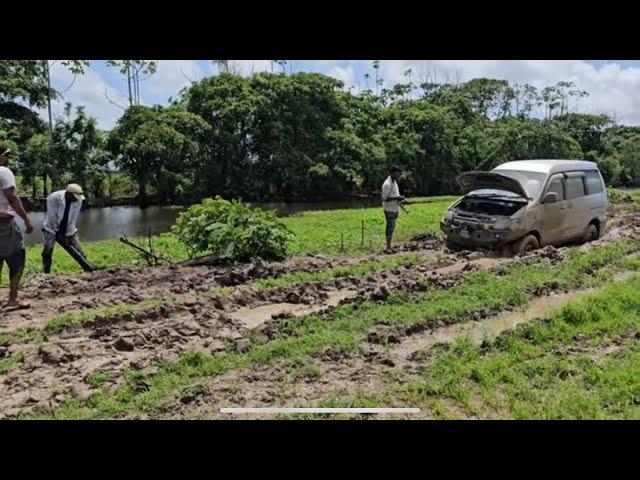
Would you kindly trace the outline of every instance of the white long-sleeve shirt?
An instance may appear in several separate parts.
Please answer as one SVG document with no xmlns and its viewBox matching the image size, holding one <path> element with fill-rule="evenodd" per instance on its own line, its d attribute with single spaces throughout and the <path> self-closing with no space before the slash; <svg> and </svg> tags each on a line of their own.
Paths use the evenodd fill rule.
<svg viewBox="0 0 640 480">
<path fill-rule="evenodd" d="M 43 226 L 45 230 L 53 234 L 56 234 L 63 217 L 66 205 L 65 190 L 60 190 L 50 194 L 47 198 L 47 210 Z M 82 205 L 82 201 L 78 200 L 71 204 L 69 211 L 66 235 L 68 237 L 73 235 L 77 232 L 76 223 Z"/>
<path fill-rule="evenodd" d="M 400 195 L 398 183 L 389 176 L 384 182 L 382 186 L 381 193 L 383 204 L 383 211 L 395 212 L 399 212 L 399 201 L 396 200 L 387 202 L 387 198 L 392 197 L 399 197 Z"/>
</svg>

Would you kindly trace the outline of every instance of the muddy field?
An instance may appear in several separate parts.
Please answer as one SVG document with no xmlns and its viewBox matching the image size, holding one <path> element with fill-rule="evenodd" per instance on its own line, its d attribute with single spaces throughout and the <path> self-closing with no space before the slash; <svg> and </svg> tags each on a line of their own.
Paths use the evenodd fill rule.
<svg viewBox="0 0 640 480">
<path fill-rule="evenodd" d="M 260 289 L 257 281 L 300 272 L 310 273 L 380 261 L 389 256 L 379 255 L 357 258 L 298 257 L 281 263 L 259 263 L 227 268 L 197 267 L 125 267 L 78 275 L 35 276 L 23 284 L 21 296 L 33 304 L 30 311 L 2 312 L 0 319 L 0 359 L 10 366 L 0 371 L 0 417 L 12 418 L 35 414 L 48 415 L 70 399 L 87 400 L 100 388 L 116 392 L 122 385 L 124 372 L 156 373 L 162 360 L 176 361 L 185 354 L 197 351 L 211 357 L 247 352 L 255 345 L 267 345 L 287 330 L 289 318 L 312 314 L 327 318 L 336 307 L 345 303 L 384 302 L 430 290 L 448 290 L 473 272 L 484 268 L 496 275 L 513 262 L 556 265 L 565 261 L 565 248 L 546 247 L 519 258 L 501 258 L 490 252 L 450 252 L 438 235 L 424 234 L 397 249 L 396 256 L 408 251 L 422 254 L 424 261 L 380 269 L 372 273 Z M 314 358 L 313 369 L 322 373 L 294 376 L 291 390 L 276 387 L 292 370 L 285 364 L 265 364 L 215 375 L 197 387 L 182 391 L 171 408 L 145 414 L 120 415 L 142 418 L 226 418 L 217 412 L 221 406 L 274 406 L 313 405 L 333 393 L 361 389 L 375 390 L 381 387 L 377 366 L 406 367 L 424 346 L 445 343 L 467 331 L 480 343 L 486 334 L 496 335 L 574 297 L 570 293 L 552 290 L 540 292 L 541 301 L 532 305 L 534 312 L 497 312 L 488 308 L 472 312 L 472 324 L 450 324 L 445 314 L 438 324 L 377 325 L 368 332 L 356 355 L 327 349 Z M 612 209 L 612 217 L 601 239 L 578 248 L 589 250 L 625 238 L 640 238 L 640 215 L 632 204 L 619 204 Z M 97 385 L 96 374 L 108 380 Z M 139 387 L 143 392 L 148 386 L 142 380 Z"/>
</svg>

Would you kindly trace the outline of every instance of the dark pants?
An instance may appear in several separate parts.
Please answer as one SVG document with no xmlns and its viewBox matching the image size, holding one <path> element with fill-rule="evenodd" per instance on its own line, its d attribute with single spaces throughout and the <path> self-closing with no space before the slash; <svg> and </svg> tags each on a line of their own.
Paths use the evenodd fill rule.
<svg viewBox="0 0 640 480">
<path fill-rule="evenodd" d="M 391 212 L 385 210 L 386 226 L 386 236 L 387 240 L 391 239 L 393 235 L 395 228 L 396 223 L 398 216 L 398 212 Z"/>
<path fill-rule="evenodd" d="M 60 243 L 64 246 L 65 244 L 69 246 L 80 254 L 78 258 L 71 252 L 69 252 L 72 256 L 80 265 L 84 271 L 94 271 L 93 267 L 89 265 L 82 250 L 77 233 L 69 237 L 64 237 L 53 234 L 43 229 L 44 246 L 42 254 L 43 268 L 43 273 L 50 273 L 52 262 L 52 255 L 56 242 Z"/>
</svg>

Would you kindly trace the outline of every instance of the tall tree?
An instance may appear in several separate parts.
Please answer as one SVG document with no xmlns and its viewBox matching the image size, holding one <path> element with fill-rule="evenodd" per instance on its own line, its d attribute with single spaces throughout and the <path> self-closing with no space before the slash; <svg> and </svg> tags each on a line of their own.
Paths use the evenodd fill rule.
<svg viewBox="0 0 640 480">
<path fill-rule="evenodd" d="M 154 60 L 107 60 L 107 65 L 117 69 L 122 75 L 126 76 L 127 82 L 128 96 L 129 106 L 140 105 L 140 83 L 156 73 L 158 62 Z"/>
</svg>

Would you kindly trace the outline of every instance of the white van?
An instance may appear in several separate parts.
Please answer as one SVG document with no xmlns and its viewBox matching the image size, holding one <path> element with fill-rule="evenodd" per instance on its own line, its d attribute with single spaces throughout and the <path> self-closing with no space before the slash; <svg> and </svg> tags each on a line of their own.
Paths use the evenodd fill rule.
<svg viewBox="0 0 640 480">
<path fill-rule="evenodd" d="M 542 245 L 556 245 L 578 239 L 590 241 L 598 238 L 604 229 L 608 204 L 608 196 L 601 173 L 594 162 L 572 160 L 523 160 L 504 163 L 489 172 L 466 172 L 456 178 L 465 195 L 450 206 L 441 222 L 441 228 L 446 235 L 448 247 L 455 249 L 474 247 L 497 248 L 507 246 L 516 254 L 537 248 Z"/>
</svg>

